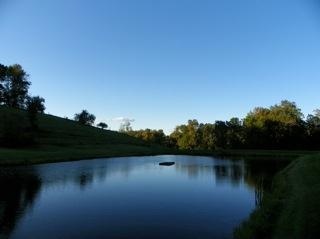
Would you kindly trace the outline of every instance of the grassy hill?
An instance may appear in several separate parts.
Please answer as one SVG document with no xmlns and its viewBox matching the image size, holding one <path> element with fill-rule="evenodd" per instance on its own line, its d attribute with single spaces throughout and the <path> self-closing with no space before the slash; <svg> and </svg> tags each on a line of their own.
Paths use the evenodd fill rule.
<svg viewBox="0 0 320 239">
<path fill-rule="evenodd" d="M 262 238 L 291 238 L 295 239 L 304 238 L 319 238 L 320 232 L 320 153 L 312 155 L 303 156 L 294 161 L 287 167 L 277 175 L 273 183 L 273 188 L 271 193 L 265 194 L 261 205 L 251 214 L 249 219 L 241 224 L 235 231 L 235 238 L 241 239 Z"/>
<path fill-rule="evenodd" d="M 102 157 L 126 156 L 143 155 L 150 155 L 168 153 L 172 151 L 168 149 L 157 145 L 151 145 L 139 139 L 114 131 L 98 129 L 94 127 L 81 125 L 74 121 L 46 114 L 39 115 L 38 118 L 39 129 L 35 134 L 35 144 L 31 146 L 25 147 L 11 148 L 0 146 L 0 165 L 25 164 L 52 162 Z M 27 112 L 6 107 L 0 107 L 0 138 L 3 138 L 5 133 L 5 124 L 11 124 L 11 130 L 16 130 L 23 124 L 28 124 Z"/>
</svg>

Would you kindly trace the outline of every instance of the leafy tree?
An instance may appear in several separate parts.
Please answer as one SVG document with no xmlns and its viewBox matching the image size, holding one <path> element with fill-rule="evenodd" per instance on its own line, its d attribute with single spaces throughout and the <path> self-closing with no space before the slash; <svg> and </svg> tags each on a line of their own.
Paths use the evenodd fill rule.
<svg viewBox="0 0 320 239">
<path fill-rule="evenodd" d="M 320 110 L 316 110 L 315 115 L 308 116 L 306 121 L 303 120 L 303 115 L 301 111 L 294 102 L 285 100 L 268 108 L 261 107 L 257 107 L 252 111 L 248 113 L 246 117 L 242 120 L 238 118 L 232 118 L 228 121 L 217 121 L 213 124 L 200 124 L 195 120 L 191 120 L 185 125 L 178 125 L 170 136 L 170 141 L 175 144 L 178 148 L 185 149 L 206 149 L 210 150 L 222 148 L 248 148 L 271 149 L 295 149 L 309 147 L 313 144 L 312 148 L 320 148 Z"/>
<path fill-rule="evenodd" d="M 30 122 L 32 127 L 35 128 L 37 128 L 37 114 L 40 113 L 44 113 L 45 107 L 44 105 L 45 101 L 42 97 L 38 96 L 33 96 L 35 97 L 28 97 L 27 100 L 26 104 Z"/>
<path fill-rule="evenodd" d="M 45 104 L 45 99 L 39 96 L 35 96 L 33 97 L 28 97 L 26 104 L 27 106 L 27 110 L 30 111 L 37 113 L 44 113 L 45 107 L 44 102 Z"/>
<path fill-rule="evenodd" d="M 267 148 L 271 149 L 284 148 L 293 148 L 302 147 L 305 136 L 304 133 L 305 129 L 304 128 L 303 115 L 301 111 L 294 102 L 284 100 L 278 105 L 271 106 L 270 108 L 264 108 L 258 107 L 248 114 L 244 120 L 247 147 L 254 148 Z"/>
<path fill-rule="evenodd" d="M 94 122 L 96 118 L 93 114 L 91 114 L 86 110 L 82 110 L 82 112 L 81 113 L 75 114 L 74 119 L 76 121 L 83 125 L 93 125 Z"/>
<path fill-rule="evenodd" d="M 171 138 L 177 142 L 177 146 L 182 149 L 194 149 L 198 146 L 197 141 L 197 133 L 199 125 L 198 121 L 196 120 L 189 120 L 187 125 L 181 125 L 176 127 L 174 131 L 170 136 Z"/>
<path fill-rule="evenodd" d="M 169 143 L 167 138 L 163 131 L 164 130 L 156 130 L 147 129 L 143 130 L 132 131 L 127 132 L 129 135 L 134 137 L 139 138 L 148 142 L 158 144 L 164 145 L 168 145 Z"/>
<path fill-rule="evenodd" d="M 226 122 L 222 121 L 216 121 L 214 125 L 214 134 L 215 132 L 214 143 L 216 148 L 226 148 L 227 144 L 227 140 L 226 135 L 228 130 L 228 126 L 227 126 Z"/>
<path fill-rule="evenodd" d="M 240 119 L 235 117 L 226 122 L 227 128 L 228 126 L 226 137 L 226 145 L 227 143 L 226 147 L 230 148 L 234 148 L 237 149 L 243 147 L 245 136 L 244 138 L 244 133 L 242 123 Z"/>
<path fill-rule="evenodd" d="M 27 99 L 29 86 L 32 84 L 28 81 L 28 76 L 21 66 L 21 65 L 16 64 L 8 67 L 5 67 L 1 66 L 1 73 L 2 83 L 1 87 L 3 102 L 8 106 L 16 108 L 24 108 Z"/>
<path fill-rule="evenodd" d="M 198 141 L 198 145 L 200 149 L 204 149 L 211 150 L 215 149 L 215 133 L 214 124 L 210 124 L 208 123 L 206 124 L 200 124 L 198 130 L 197 135 Z"/>
<path fill-rule="evenodd" d="M 287 124 L 295 124 L 299 123 L 302 119 L 303 115 L 300 108 L 297 107 L 295 102 L 291 102 L 287 100 L 282 100 L 284 101 L 281 101 L 280 105 L 275 105 L 270 107 L 270 120 L 281 122 Z"/>
<path fill-rule="evenodd" d="M 319 149 L 320 147 L 320 109 L 319 111 L 318 109 L 313 112 L 316 114 L 312 115 L 308 115 L 306 121 L 307 139 L 307 145 L 309 149 Z"/>
<path fill-rule="evenodd" d="M 101 122 L 98 124 L 96 125 L 102 129 L 104 129 L 108 128 L 108 125 L 106 123 L 102 122 Z"/>
</svg>

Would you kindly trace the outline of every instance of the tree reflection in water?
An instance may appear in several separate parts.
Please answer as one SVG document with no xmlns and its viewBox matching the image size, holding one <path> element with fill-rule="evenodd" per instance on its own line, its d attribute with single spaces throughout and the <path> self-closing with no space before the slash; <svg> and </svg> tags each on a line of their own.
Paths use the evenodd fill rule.
<svg viewBox="0 0 320 239">
<path fill-rule="evenodd" d="M 4 237 L 7 238 L 14 229 L 18 222 L 21 217 L 25 214 L 26 210 L 30 209 L 35 201 L 41 186 L 41 181 L 36 175 L 32 173 L 32 170 L 28 170 L 27 174 L 13 170 L 6 170 L 6 168 L 2 168 L 0 171 L 0 237 Z"/>
<path fill-rule="evenodd" d="M 230 160 L 217 160 L 214 164 L 210 165 L 192 164 L 176 164 L 176 170 L 187 174 L 191 178 L 196 178 L 204 174 L 210 174 L 214 177 L 216 185 L 227 183 L 232 183 L 230 184 L 236 187 L 243 182 L 252 188 L 255 192 L 255 198 L 256 206 L 260 206 L 264 193 L 270 191 L 272 185 L 272 181 L 276 173 L 288 165 L 290 161 L 282 159 L 264 159 L 258 158 L 255 160 L 238 159 Z"/>
<path fill-rule="evenodd" d="M 95 183 L 103 182 L 115 176 L 120 176 L 125 178 L 129 178 L 133 172 L 148 172 L 149 170 L 164 170 L 158 165 L 160 158 L 163 162 L 164 158 L 150 157 L 137 157 L 137 158 L 97 160 L 52 164 L 24 167 L 4 168 L 0 168 L 0 237 L 8 238 L 12 232 L 14 232 L 19 221 L 32 207 L 37 199 L 40 191 L 51 186 L 67 186 L 72 185 L 83 190 L 90 188 Z M 171 156 L 170 160 L 175 160 L 177 164 L 165 170 L 172 170 L 171 173 L 186 174 L 188 178 L 194 180 L 199 177 L 212 178 L 213 186 L 221 186 L 230 185 L 233 187 L 239 187 L 244 184 L 255 190 L 255 201 L 257 206 L 259 206 L 266 190 L 270 190 L 274 174 L 286 166 L 289 162 L 276 160 L 272 161 L 268 160 L 227 160 L 205 157 Z"/>
</svg>

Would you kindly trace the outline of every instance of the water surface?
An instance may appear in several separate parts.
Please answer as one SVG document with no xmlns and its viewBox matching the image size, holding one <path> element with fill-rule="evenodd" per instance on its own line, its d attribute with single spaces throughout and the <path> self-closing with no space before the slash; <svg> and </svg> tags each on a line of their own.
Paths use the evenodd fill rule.
<svg viewBox="0 0 320 239">
<path fill-rule="evenodd" d="M 152 157 L 135 157 L 87 160 L 81 161 L 6 168 L 0 168 L 0 237 L 7 238 L 123 238 L 185 238 L 232 238 L 232 231 L 240 222 L 248 217 L 250 213 L 261 200 L 265 185 L 279 167 L 257 167 L 242 160 L 233 160 L 193 156 L 156 156 Z M 159 166 L 159 162 L 174 161 L 176 165 L 168 166 Z"/>
</svg>

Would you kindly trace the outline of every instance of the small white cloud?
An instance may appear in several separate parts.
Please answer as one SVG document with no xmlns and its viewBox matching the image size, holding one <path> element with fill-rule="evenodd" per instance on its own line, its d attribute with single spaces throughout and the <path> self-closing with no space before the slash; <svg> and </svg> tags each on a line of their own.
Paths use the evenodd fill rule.
<svg viewBox="0 0 320 239">
<path fill-rule="evenodd" d="M 119 122 L 122 123 L 133 122 L 136 120 L 125 117 L 116 117 L 111 120 L 113 121 Z"/>
</svg>

